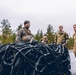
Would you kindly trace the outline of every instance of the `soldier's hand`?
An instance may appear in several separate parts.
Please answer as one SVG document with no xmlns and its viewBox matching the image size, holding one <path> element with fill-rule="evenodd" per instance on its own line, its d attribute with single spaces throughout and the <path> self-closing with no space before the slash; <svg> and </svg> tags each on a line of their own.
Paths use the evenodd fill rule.
<svg viewBox="0 0 76 75">
<path fill-rule="evenodd" d="M 65 43 L 61 45 L 63 46 L 67 45 L 65 44 Z"/>
<path fill-rule="evenodd" d="M 34 39 L 33 36 L 30 41 L 30 43 L 32 43 Z"/>
</svg>

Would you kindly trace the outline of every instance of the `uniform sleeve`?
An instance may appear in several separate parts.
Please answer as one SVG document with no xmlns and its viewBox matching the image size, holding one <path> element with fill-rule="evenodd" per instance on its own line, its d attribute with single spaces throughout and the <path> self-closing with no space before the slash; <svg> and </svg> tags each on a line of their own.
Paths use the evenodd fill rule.
<svg viewBox="0 0 76 75">
<path fill-rule="evenodd" d="M 42 37 L 40 40 L 41 43 L 42 39 Z"/>
<path fill-rule="evenodd" d="M 57 34 L 55 34 L 54 37 L 54 42 L 57 43 Z"/>
<path fill-rule="evenodd" d="M 29 32 L 28 34 L 27 31 L 24 31 L 23 34 L 24 36 L 22 38 L 23 41 L 30 41 L 32 39 L 30 38 L 34 38 L 33 37 L 30 30 L 28 30 Z"/>
<path fill-rule="evenodd" d="M 26 41 L 30 41 L 32 37 L 31 35 L 26 35 L 23 40 Z"/>
<path fill-rule="evenodd" d="M 73 47 L 74 45 L 74 33 L 73 35 Z"/>
<path fill-rule="evenodd" d="M 69 37 L 67 33 L 65 33 L 65 39 L 66 43 L 65 41 L 66 45 L 69 41 Z"/>
<path fill-rule="evenodd" d="M 16 37 L 16 41 L 22 41 L 22 34 L 23 30 L 19 30 Z"/>
</svg>

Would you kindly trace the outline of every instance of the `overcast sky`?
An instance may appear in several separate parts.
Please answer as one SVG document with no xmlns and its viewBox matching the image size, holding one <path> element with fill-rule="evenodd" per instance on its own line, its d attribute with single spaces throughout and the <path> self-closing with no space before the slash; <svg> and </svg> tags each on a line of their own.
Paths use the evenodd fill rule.
<svg viewBox="0 0 76 75">
<path fill-rule="evenodd" d="M 0 0 L 0 22 L 4 19 L 8 19 L 12 27 L 10 28 L 15 29 L 16 29 L 20 23 L 24 24 L 22 23 L 26 20 L 30 20 L 31 24 L 30 30 L 31 30 L 34 35 L 37 31 L 39 29 L 43 30 L 43 32 L 46 32 L 47 25 L 50 24 L 51 24 L 56 32 L 58 30 L 58 26 L 61 25 L 65 26 L 64 27 L 64 29 L 70 36 L 72 35 L 74 31 L 73 30 L 73 24 L 75 24 L 76 22 L 76 0 Z"/>
</svg>

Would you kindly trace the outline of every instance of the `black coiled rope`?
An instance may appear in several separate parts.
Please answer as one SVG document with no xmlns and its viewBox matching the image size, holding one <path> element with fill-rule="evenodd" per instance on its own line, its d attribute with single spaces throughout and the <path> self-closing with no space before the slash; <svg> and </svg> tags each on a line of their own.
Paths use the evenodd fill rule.
<svg viewBox="0 0 76 75">
<path fill-rule="evenodd" d="M 21 43 L 9 44 L 4 46 L 0 48 L 0 75 L 62 75 L 66 74 L 67 75 L 71 75 L 70 68 L 70 62 L 68 50 L 64 47 L 63 48 L 60 44 L 59 46 L 55 45 L 45 45 L 41 43 L 37 43 L 33 44 L 20 42 Z"/>
</svg>

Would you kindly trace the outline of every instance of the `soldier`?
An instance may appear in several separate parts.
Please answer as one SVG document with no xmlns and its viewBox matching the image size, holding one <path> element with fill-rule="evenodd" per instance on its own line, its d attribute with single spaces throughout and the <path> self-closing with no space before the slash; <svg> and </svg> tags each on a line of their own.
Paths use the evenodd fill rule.
<svg viewBox="0 0 76 75">
<path fill-rule="evenodd" d="M 47 35 L 44 35 L 41 39 L 40 41 L 45 44 L 49 43 L 48 42 Z"/>
<path fill-rule="evenodd" d="M 73 35 L 74 44 L 73 51 L 74 49 L 75 58 L 76 56 L 76 23 L 75 25 L 74 23 L 73 28 L 75 32 Z"/>
<path fill-rule="evenodd" d="M 19 30 L 17 35 L 16 40 L 17 42 L 21 41 L 30 42 L 30 41 L 32 37 L 31 31 L 29 29 L 30 25 L 30 21 L 26 20 L 25 22 L 24 20 L 24 27 Z"/>
<path fill-rule="evenodd" d="M 55 34 L 54 41 L 56 44 L 62 44 L 64 47 L 68 42 L 69 37 L 68 34 L 64 31 L 63 30 L 63 26 L 61 24 L 59 27 L 59 31 Z"/>
</svg>

